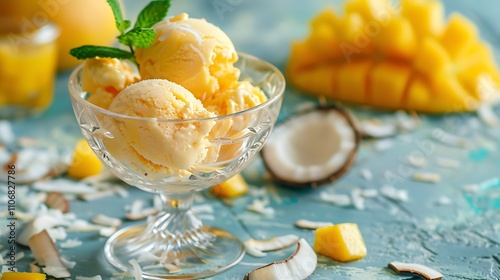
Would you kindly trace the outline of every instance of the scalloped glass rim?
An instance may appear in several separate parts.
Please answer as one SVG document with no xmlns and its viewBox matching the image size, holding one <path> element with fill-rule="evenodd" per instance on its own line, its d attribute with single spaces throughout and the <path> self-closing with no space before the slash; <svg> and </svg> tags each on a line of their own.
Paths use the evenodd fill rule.
<svg viewBox="0 0 500 280">
<path fill-rule="evenodd" d="M 274 94 L 266 101 L 254 107 L 228 115 L 218 116 L 207 118 L 179 119 L 166 119 L 152 118 L 138 117 L 120 114 L 104 109 L 89 102 L 83 98 L 80 94 L 82 92 L 74 82 L 78 80 L 77 77 L 80 74 L 83 67 L 83 63 L 73 70 L 69 78 L 68 86 L 70 95 L 76 100 L 86 106 L 91 108 L 96 111 L 107 115 L 120 118 L 146 121 L 163 122 L 178 122 L 201 121 L 218 120 L 226 118 L 230 118 L 260 110 L 263 107 L 267 107 L 274 103 L 279 101 L 284 93 L 286 85 L 286 81 L 283 75 L 279 69 L 270 63 L 255 56 L 240 52 L 238 52 L 239 59 L 243 58 L 247 60 L 254 60 L 265 65 L 267 67 L 283 82 L 279 84 L 279 88 L 276 89 Z"/>
</svg>

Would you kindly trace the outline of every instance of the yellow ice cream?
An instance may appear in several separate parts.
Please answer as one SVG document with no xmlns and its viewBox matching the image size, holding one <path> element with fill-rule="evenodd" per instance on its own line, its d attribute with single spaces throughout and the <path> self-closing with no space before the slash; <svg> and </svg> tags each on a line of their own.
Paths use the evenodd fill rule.
<svg viewBox="0 0 500 280">
<path fill-rule="evenodd" d="M 205 159 L 210 142 L 207 137 L 216 121 L 169 122 L 161 120 L 172 120 L 197 119 L 214 117 L 215 115 L 204 108 L 201 102 L 197 99 L 187 90 L 181 86 L 170 81 L 153 79 L 139 82 L 129 86 L 117 95 L 113 100 L 108 110 L 124 115 L 145 118 L 156 118 L 160 120 L 149 120 L 133 118 L 113 118 L 114 125 L 108 128 L 115 137 L 110 144 L 110 150 L 122 149 L 114 154 L 111 150 L 112 155 L 129 164 L 145 170 L 149 175 L 154 176 L 151 171 L 179 173 L 179 170 L 186 170 L 200 163 Z"/>
<path fill-rule="evenodd" d="M 239 59 L 237 53 L 231 40 L 221 29 L 203 19 L 190 18 L 187 14 L 183 13 L 158 23 L 154 27 L 157 33 L 154 43 L 150 47 L 136 50 L 136 60 L 140 67 L 140 73 L 143 79 L 167 79 L 183 86 L 193 93 L 195 97 L 203 101 L 214 93 L 225 89 L 238 80 L 240 71 L 232 65 Z"/>
<path fill-rule="evenodd" d="M 231 114 L 251 108 L 265 102 L 267 99 L 266 95 L 261 91 L 259 87 L 254 86 L 247 80 L 233 83 L 229 88 L 211 96 L 203 101 L 204 107 L 218 115 L 226 115 Z"/>
<path fill-rule="evenodd" d="M 97 106 L 107 109 L 116 95 L 126 87 L 140 80 L 139 74 L 135 73 L 130 65 L 117 59 L 107 58 L 95 58 L 91 59 L 87 59 L 82 70 L 82 90 L 91 93 L 87 100 Z"/>
</svg>

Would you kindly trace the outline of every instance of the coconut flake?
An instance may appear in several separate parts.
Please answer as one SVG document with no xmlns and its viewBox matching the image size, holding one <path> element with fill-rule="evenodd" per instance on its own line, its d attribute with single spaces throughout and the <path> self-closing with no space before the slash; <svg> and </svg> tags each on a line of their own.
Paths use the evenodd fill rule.
<svg viewBox="0 0 500 280">
<path fill-rule="evenodd" d="M 102 280 L 102 277 L 99 275 L 91 277 L 76 276 L 76 280 Z"/>
<path fill-rule="evenodd" d="M 436 202 L 437 205 L 444 206 L 449 205 L 453 202 L 452 201 L 449 197 L 445 196 L 441 196 Z"/>
<path fill-rule="evenodd" d="M 67 237 L 67 233 L 65 229 L 61 227 L 55 227 L 57 228 L 52 228 L 46 229 L 50 237 L 54 240 L 65 240 Z"/>
<path fill-rule="evenodd" d="M 412 175 L 412 179 L 416 181 L 424 182 L 429 183 L 437 183 L 441 181 L 441 177 L 440 174 L 435 173 L 421 172 L 417 172 Z"/>
<path fill-rule="evenodd" d="M 314 230 L 319 228 L 333 225 L 333 223 L 329 222 L 319 222 L 302 219 L 301 220 L 297 220 L 294 225 L 300 228 Z"/>
<path fill-rule="evenodd" d="M 408 201 L 408 195 L 407 191 L 394 188 L 395 187 L 387 185 L 383 187 L 382 186 L 381 192 L 383 195 L 387 197 L 396 201 L 399 201 L 404 202 Z"/>
<path fill-rule="evenodd" d="M 12 126 L 10 122 L 4 120 L 0 120 L 0 143 L 6 146 L 8 146 L 12 145 L 15 141 L 15 135 L 13 131 Z"/>
<path fill-rule="evenodd" d="M 362 197 L 367 198 L 373 198 L 378 196 L 378 191 L 375 189 L 360 189 L 360 193 Z"/>
<path fill-rule="evenodd" d="M 65 213 L 69 212 L 69 203 L 65 196 L 61 193 L 57 192 L 49 192 L 46 196 L 44 202 L 49 208 L 62 210 L 60 212 Z"/>
<path fill-rule="evenodd" d="M 129 262 L 132 266 L 133 267 L 133 271 L 132 272 L 135 279 L 136 280 L 141 280 L 143 279 L 142 274 L 142 270 L 139 264 L 136 259 L 130 259 Z"/>
<path fill-rule="evenodd" d="M 459 169 L 461 164 L 460 161 L 452 159 L 442 158 L 436 158 L 436 165 L 443 168 L 455 169 Z"/>
<path fill-rule="evenodd" d="M 351 191 L 351 195 L 352 203 L 357 210 L 364 210 L 365 208 L 365 199 L 363 198 L 361 189 L 355 189 Z"/>
<path fill-rule="evenodd" d="M 470 146 L 470 142 L 468 139 L 458 136 L 449 133 L 439 128 L 432 131 L 431 137 L 435 140 L 447 145 L 460 148 L 467 148 Z"/>
<path fill-rule="evenodd" d="M 68 226 L 67 230 L 73 232 L 86 232 L 99 231 L 104 227 L 100 225 L 91 224 L 84 220 L 76 220 Z"/>
<path fill-rule="evenodd" d="M 494 111 L 490 104 L 483 104 L 478 108 L 477 113 L 479 117 L 484 123 L 490 127 L 494 127 L 500 124 L 500 120 L 499 118 Z"/>
<path fill-rule="evenodd" d="M 117 230 L 116 228 L 112 227 L 104 227 L 99 230 L 99 235 L 105 237 L 109 237 L 113 235 Z"/>
<path fill-rule="evenodd" d="M 397 128 L 395 124 L 389 123 L 384 123 L 379 119 L 374 118 L 369 120 L 364 120 L 359 123 L 359 127 L 362 134 L 369 137 L 376 138 L 384 138 L 393 136 L 397 134 Z"/>
<path fill-rule="evenodd" d="M 404 131 L 402 132 L 407 132 L 415 130 L 419 125 L 420 124 L 420 120 L 416 112 L 412 111 L 410 115 L 404 111 L 401 110 L 396 112 L 395 116 L 399 130 Z"/>
<path fill-rule="evenodd" d="M 320 199 L 323 201 L 331 203 L 341 207 L 345 206 L 349 206 L 352 205 L 351 199 L 349 195 L 341 194 L 333 194 L 325 192 L 320 193 Z"/>
<path fill-rule="evenodd" d="M 428 280 L 441 280 L 444 276 L 439 272 L 426 266 L 418 264 L 408 263 L 396 262 L 392 262 L 388 264 L 388 267 L 395 271 L 395 272 L 399 274 L 402 273 L 409 273 L 416 274 Z"/>
<path fill-rule="evenodd" d="M 467 193 L 474 193 L 478 192 L 481 188 L 480 185 L 476 184 L 471 184 L 463 186 L 462 191 L 466 192 Z"/>
<path fill-rule="evenodd" d="M 270 207 L 267 207 L 268 203 L 268 201 L 264 200 L 256 199 L 245 209 L 267 216 L 273 216 L 275 212 L 274 208 Z"/>
<path fill-rule="evenodd" d="M 98 214 L 92 218 L 92 222 L 96 224 L 111 227 L 119 227 L 122 223 L 122 221 L 120 219 L 107 216 L 103 214 Z"/>
<path fill-rule="evenodd" d="M 92 193 L 96 191 L 95 189 L 83 183 L 63 178 L 56 179 L 45 181 L 39 181 L 34 183 L 33 188 L 40 191 L 49 192 L 58 192 L 66 194 L 77 194 Z"/>
<path fill-rule="evenodd" d="M 79 198 L 86 201 L 93 201 L 97 200 L 111 196 L 115 194 L 115 190 L 111 189 L 107 190 L 105 190 L 88 193 L 86 193 L 78 195 L 78 199 Z"/>
<path fill-rule="evenodd" d="M 373 172 L 372 174 L 371 170 L 367 169 L 361 169 L 360 173 L 363 178 L 367 181 L 371 181 L 373 178 Z"/>
<path fill-rule="evenodd" d="M 382 139 L 375 142 L 374 147 L 376 151 L 381 152 L 389 149 L 393 147 L 394 145 L 394 141 L 391 139 Z"/>
<path fill-rule="evenodd" d="M 427 160 L 425 157 L 421 157 L 409 155 L 407 159 L 410 164 L 415 167 L 419 168 L 423 167 L 427 164 Z"/>
<path fill-rule="evenodd" d="M 283 235 L 285 236 L 275 237 L 265 240 L 256 240 L 252 238 L 248 239 L 244 244 L 246 250 L 250 254 L 256 257 L 259 257 L 267 255 L 263 252 L 278 250 L 283 249 L 290 246 L 298 241 L 299 237 L 295 235 Z"/>
<path fill-rule="evenodd" d="M 156 214 L 159 213 L 159 210 L 154 208 L 147 208 L 134 213 L 134 212 L 127 213 L 125 216 L 128 220 L 138 220 L 145 219 L 148 217 Z"/>
<path fill-rule="evenodd" d="M 39 233 L 32 236 L 29 240 L 29 246 L 37 263 L 45 267 L 43 268 L 43 272 L 54 277 L 59 278 L 71 277 L 70 273 L 67 269 L 62 262 L 58 251 L 55 245 L 50 237 L 47 232 L 44 230 Z"/>
<path fill-rule="evenodd" d="M 61 256 L 61 260 L 65 266 L 65 267 L 69 269 L 73 269 L 76 265 L 77 263 L 73 261 L 70 261 L 65 258 Z"/>
<path fill-rule="evenodd" d="M 81 246 L 83 244 L 81 240 L 75 239 L 69 239 L 64 242 L 60 244 L 60 247 L 65 249 L 69 248 L 73 248 Z"/>
<path fill-rule="evenodd" d="M 62 220 L 62 219 L 48 213 L 42 214 L 36 217 L 24 226 L 22 230 L 17 239 L 17 242 L 25 246 L 28 246 L 30 238 L 35 235 L 43 231 L 57 226 L 66 224 L 66 221 Z"/>
</svg>

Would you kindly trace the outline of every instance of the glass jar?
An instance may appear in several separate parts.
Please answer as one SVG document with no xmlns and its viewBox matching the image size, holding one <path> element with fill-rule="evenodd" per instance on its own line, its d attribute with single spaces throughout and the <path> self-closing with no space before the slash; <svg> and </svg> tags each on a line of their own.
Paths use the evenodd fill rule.
<svg viewBox="0 0 500 280">
<path fill-rule="evenodd" d="M 0 119 L 7 119 L 20 118 L 39 114 L 49 107 L 52 102 L 53 96 L 57 62 L 57 45 L 56 40 L 59 34 L 58 28 L 52 24 L 47 24 L 35 30 L 24 29 L 20 27 L 12 26 L 11 30 L 4 30 L 0 35 Z"/>
</svg>

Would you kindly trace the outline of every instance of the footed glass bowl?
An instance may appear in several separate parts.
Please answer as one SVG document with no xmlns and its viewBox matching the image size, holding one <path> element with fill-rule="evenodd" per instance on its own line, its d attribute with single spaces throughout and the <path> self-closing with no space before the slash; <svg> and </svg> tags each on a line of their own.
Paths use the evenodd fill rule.
<svg viewBox="0 0 500 280">
<path fill-rule="evenodd" d="M 98 157 L 123 181 L 145 191 L 158 194 L 163 202 L 163 209 L 159 214 L 149 217 L 146 224 L 140 224 L 121 229 L 108 239 L 104 249 L 107 260 L 117 268 L 124 271 L 137 271 L 139 266 L 145 279 L 193 279 L 206 277 L 217 274 L 237 264 L 244 256 L 244 247 L 241 241 L 229 232 L 203 224 L 191 209 L 195 193 L 222 182 L 242 171 L 260 150 L 271 132 L 277 119 L 283 98 L 285 83 L 284 77 L 278 69 L 263 60 L 240 52 L 240 57 L 235 66 L 241 70 L 241 79 L 250 79 L 254 85 L 259 86 L 269 99 L 256 107 L 228 115 L 203 119 L 163 119 L 134 117 L 117 114 L 94 105 L 85 100 L 88 94 L 81 89 L 82 66 L 75 69 L 69 80 L 69 88 L 71 100 L 76 118 L 84 136 Z M 169 168 L 145 158 L 145 154 L 168 152 L 185 154 L 190 157 L 194 148 L 203 152 L 203 160 L 197 161 L 191 167 L 184 169 Z M 172 137 L 181 136 L 189 131 L 199 134 L 200 138 L 195 147 L 188 143 L 179 144 L 175 147 L 170 146 L 173 141 L 162 141 L 153 146 L 141 145 L 142 138 L 151 133 L 160 133 L 170 131 L 158 137 Z M 196 132 L 204 127 L 205 133 Z"/>
</svg>

